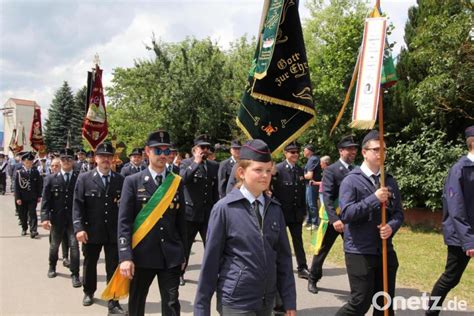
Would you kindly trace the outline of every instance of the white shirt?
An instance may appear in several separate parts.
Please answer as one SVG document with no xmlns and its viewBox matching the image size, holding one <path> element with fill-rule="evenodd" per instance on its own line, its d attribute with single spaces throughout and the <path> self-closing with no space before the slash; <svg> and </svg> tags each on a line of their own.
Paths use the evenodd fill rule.
<svg viewBox="0 0 474 316">
<path fill-rule="evenodd" d="M 375 186 L 375 181 L 372 177 L 372 175 L 379 176 L 380 176 L 380 169 L 377 173 L 373 173 L 368 167 L 365 163 L 364 161 L 360 167 L 361 171 L 370 179 L 374 186 Z"/>
<path fill-rule="evenodd" d="M 99 168 L 97 168 L 97 173 L 99 174 L 104 185 L 105 186 L 106 186 L 105 179 L 104 180 L 103 176 L 108 176 L 109 178 L 108 180 L 110 184 L 111 178 L 111 173 L 109 172 L 108 174 L 104 174 L 99 171 Z"/>
<path fill-rule="evenodd" d="M 344 161 L 344 160 L 340 158 L 339 160 L 346 169 L 349 169 L 349 164 Z"/>
<path fill-rule="evenodd" d="M 255 198 L 253 194 L 243 185 L 241 185 L 240 190 L 243 195 L 250 203 L 252 205 L 255 201 L 256 199 L 260 204 L 259 211 L 262 217 L 263 217 L 263 207 L 265 204 L 265 199 L 262 192 L 258 197 Z"/>
<path fill-rule="evenodd" d="M 66 181 L 66 174 L 69 174 L 69 180 L 71 179 L 72 175 L 72 171 L 66 172 L 65 171 L 61 169 L 61 174 L 63 177 L 64 181 Z"/>
<path fill-rule="evenodd" d="M 467 158 L 473 162 L 474 162 L 474 154 L 470 153 L 468 153 Z"/>
<path fill-rule="evenodd" d="M 154 183 L 158 185 L 158 183 L 156 181 L 156 177 L 157 175 L 161 175 L 162 176 L 162 180 L 163 182 L 166 176 L 166 168 L 164 168 L 162 172 L 159 174 L 155 171 L 149 166 L 148 169 L 152 177 L 152 179 L 156 182 Z"/>
</svg>

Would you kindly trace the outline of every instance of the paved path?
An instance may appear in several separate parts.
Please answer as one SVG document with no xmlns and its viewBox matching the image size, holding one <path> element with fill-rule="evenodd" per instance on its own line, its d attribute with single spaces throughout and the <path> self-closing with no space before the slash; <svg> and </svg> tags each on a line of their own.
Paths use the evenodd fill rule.
<svg viewBox="0 0 474 316">
<path fill-rule="evenodd" d="M 69 271 L 59 263 L 57 268 L 58 276 L 52 280 L 46 277 L 48 266 L 48 232 L 39 227 L 40 238 L 33 240 L 28 237 L 21 237 L 17 219 L 14 213 L 14 202 L 11 193 L 0 197 L 0 315 L 107 315 L 107 302 L 96 298 L 95 304 L 88 307 L 82 307 L 82 301 L 83 293 L 81 288 L 72 288 Z M 318 285 L 321 291 L 316 295 L 310 294 L 306 289 L 307 281 L 296 278 L 298 301 L 298 315 L 318 315 L 327 316 L 334 315 L 340 306 L 347 300 L 349 289 L 345 269 L 325 265 L 325 276 Z M 186 277 L 187 281 L 186 286 L 180 288 L 180 301 L 183 315 L 192 315 L 193 304 L 203 251 L 202 242 L 195 242 Z M 161 310 L 157 281 L 150 288 L 146 309 L 146 314 L 159 315 Z M 98 270 L 98 288 L 96 295 L 97 298 L 105 287 L 105 267 L 103 257 L 100 258 Z M 412 289 L 399 288 L 397 294 L 407 297 L 413 295 L 420 295 L 419 291 Z M 398 312 L 397 315 L 423 315 L 422 311 L 416 312 Z M 445 315 L 468 315 L 460 312 L 443 314 Z M 126 301 L 121 301 L 122 305 L 126 308 Z M 213 310 L 212 315 L 218 314 Z"/>
</svg>

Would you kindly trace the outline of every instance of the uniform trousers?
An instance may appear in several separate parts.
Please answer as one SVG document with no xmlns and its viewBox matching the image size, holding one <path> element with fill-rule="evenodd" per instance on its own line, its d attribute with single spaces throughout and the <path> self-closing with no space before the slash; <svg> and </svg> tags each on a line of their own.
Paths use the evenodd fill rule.
<svg viewBox="0 0 474 316">
<path fill-rule="evenodd" d="M 303 269 L 307 269 L 307 264 L 306 257 L 303 244 L 302 235 L 302 223 L 300 222 L 298 223 L 287 223 L 286 225 L 289 229 L 291 235 L 293 247 L 294 249 L 297 262 L 297 268 L 299 271 Z"/>
<path fill-rule="evenodd" d="M 113 275 L 118 264 L 118 249 L 116 243 L 94 244 L 86 243 L 88 244 L 83 244 L 82 249 L 84 258 L 83 267 L 83 289 L 84 293 L 92 296 L 95 292 L 97 288 L 97 263 L 103 246 L 105 254 L 106 278 L 108 284 Z"/>
<path fill-rule="evenodd" d="M 31 233 L 36 232 L 37 232 L 37 226 L 38 222 L 36 210 L 37 202 L 38 201 L 34 200 L 26 201 L 22 200 L 22 205 L 17 205 L 19 218 L 21 223 L 22 229 L 26 231 L 28 227 L 28 223 L 29 224 Z"/>
<path fill-rule="evenodd" d="M 259 310 L 255 311 L 251 311 L 239 309 L 236 309 L 220 304 L 218 299 L 219 313 L 220 315 L 225 316 L 269 316 L 273 315 L 273 310 L 274 302 L 271 303 L 273 304 L 266 304 Z"/>
<path fill-rule="evenodd" d="M 347 316 L 351 315 L 356 316 L 365 315 L 371 306 L 374 295 L 378 292 L 383 291 L 383 278 L 382 255 L 367 255 L 346 253 L 345 258 L 351 293 L 349 301 L 337 312 L 336 316 Z M 396 274 L 398 267 L 398 261 L 396 252 L 392 251 L 387 254 L 388 264 L 387 268 L 388 276 L 388 293 L 392 299 L 395 293 Z M 383 296 L 379 295 L 376 302 L 379 307 L 384 307 Z M 377 309 L 374 305 L 373 315 L 382 316 L 385 311 Z M 394 315 L 392 303 L 389 308 L 389 315 Z"/>
<path fill-rule="evenodd" d="M 198 231 L 200 235 L 204 245 L 205 245 L 206 241 L 206 236 L 207 232 L 208 224 L 207 222 L 200 222 L 186 221 L 186 229 L 187 249 L 185 250 L 186 258 L 186 263 L 185 267 L 182 272 L 183 275 L 188 264 L 192 247 L 193 244 Z"/>
<path fill-rule="evenodd" d="M 426 312 L 426 315 L 439 315 L 440 311 L 438 310 L 431 310 L 434 304 L 437 307 L 441 307 L 446 297 L 450 290 L 456 286 L 460 281 L 463 274 L 470 260 L 470 257 L 466 255 L 465 251 L 463 251 L 461 247 L 455 246 L 447 246 L 447 259 L 446 263 L 445 270 L 439 278 L 435 284 L 431 292 L 431 297 L 437 296 L 439 298 L 438 302 L 433 301 L 435 300 L 430 300 L 429 304 L 430 310 Z"/>
<path fill-rule="evenodd" d="M 179 288 L 179 280 L 181 272 L 181 267 L 177 266 L 169 269 L 159 269 L 135 267 L 135 274 L 130 284 L 129 301 L 129 316 L 140 316 L 145 314 L 145 305 L 150 286 L 156 275 L 157 276 L 161 299 L 161 314 L 165 316 L 173 316 L 180 315 Z"/>
<path fill-rule="evenodd" d="M 331 223 L 329 223 L 321 245 L 321 247 L 317 255 L 314 255 L 313 257 L 309 279 L 314 282 L 318 282 L 322 278 L 323 272 L 323 266 L 324 262 L 336 239 L 339 235 L 343 238 L 343 234 L 336 231 Z"/>
<path fill-rule="evenodd" d="M 0 194 L 5 194 L 6 190 L 6 180 L 7 176 L 6 173 L 4 173 L 0 172 Z"/>
<path fill-rule="evenodd" d="M 61 243 L 64 244 L 63 240 L 65 233 L 68 237 L 68 243 L 70 246 L 70 270 L 72 275 L 79 275 L 79 271 L 80 259 L 78 242 L 75 237 L 72 221 L 68 221 L 61 225 L 57 225 L 53 224 L 51 228 L 50 235 L 49 263 L 50 267 L 56 267 L 57 262 L 58 258 L 58 251 Z"/>
</svg>

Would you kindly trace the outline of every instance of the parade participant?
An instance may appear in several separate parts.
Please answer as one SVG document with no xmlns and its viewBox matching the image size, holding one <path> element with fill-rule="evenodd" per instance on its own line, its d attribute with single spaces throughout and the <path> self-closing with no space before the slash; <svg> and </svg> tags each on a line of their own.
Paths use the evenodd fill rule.
<svg viewBox="0 0 474 316">
<path fill-rule="evenodd" d="M 321 177 L 320 159 L 315 153 L 315 147 L 311 144 L 307 144 L 304 148 L 303 153 L 304 157 L 308 160 L 304 168 L 304 177 L 306 180 L 306 202 L 308 213 L 306 222 L 306 226 L 308 230 L 312 230 L 316 229 L 319 224 L 318 207 L 318 203 L 317 205 L 319 186 L 318 188 L 317 182 L 320 181 Z"/>
<path fill-rule="evenodd" d="M 43 178 L 48 174 L 46 166 L 46 158 L 40 158 L 37 167 L 38 171 Z"/>
<path fill-rule="evenodd" d="M 72 218 L 73 195 L 78 173 L 73 171 L 74 157 L 74 152 L 67 148 L 60 151 L 61 171 L 46 177 L 43 189 L 41 212 L 41 224 L 43 228 L 50 231 L 49 266 L 47 275 L 50 279 L 56 277 L 56 266 L 58 259 L 58 250 L 65 234 L 68 238 L 67 242 L 70 250 L 70 261 L 69 265 L 73 287 L 81 287 L 82 283 L 79 279 L 79 266 L 80 262 L 79 251 L 79 246 L 74 234 Z"/>
<path fill-rule="evenodd" d="M 181 271 L 185 261 L 185 250 L 184 243 L 186 239 L 185 226 L 185 211 L 182 185 L 171 185 L 177 175 L 166 170 L 166 162 L 170 152 L 170 142 L 169 135 L 166 131 L 160 130 L 149 134 L 145 149 L 148 155 L 150 163 L 148 168 L 125 179 L 119 212 L 118 232 L 119 244 L 120 273 L 131 280 L 129 295 L 129 316 L 144 315 L 146 299 L 150 286 L 156 275 L 158 281 L 161 298 L 161 315 L 180 315 L 179 290 L 179 284 Z M 156 207 L 170 193 L 173 197 L 171 202 L 167 204 L 163 215 L 137 245 L 132 249 L 132 240 L 137 238 L 134 234 L 134 226 L 148 207 L 155 212 L 160 212 Z M 154 215 L 150 213 L 149 218 Z"/>
<path fill-rule="evenodd" d="M 468 154 L 460 158 L 450 169 L 444 185 L 443 196 L 443 229 L 444 241 L 447 246 L 447 259 L 444 271 L 435 284 L 431 292 L 431 298 L 428 310 L 425 315 L 439 315 L 443 303 L 450 290 L 457 286 L 471 258 L 474 257 L 474 197 L 472 193 L 474 192 L 474 125 L 469 127 L 465 131 L 466 142 L 469 151 Z"/>
<path fill-rule="evenodd" d="M 8 159 L 3 152 L 0 152 L 0 194 L 3 195 L 6 193 L 6 183 L 7 173 L 8 163 Z"/>
<path fill-rule="evenodd" d="M 351 294 L 348 302 L 340 308 L 336 315 L 364 315 L 369 310 L 375 293 L 383 290 L 382 245 L 382 240 L 386 240 L 387 246 L 387 257 L 388 293 L 392 299 L 395 293 L 396 274 L 398 267 L 398 259 L 391 240 L 403 222 L 403 212 L 400 194 L 396 180 L 389 174 L 385 173 L 385 186 L 381 188 L 380 171 L 381 161 L 380 156 L 386 151 L 385 144 L 379 142 L 379 133 L 375 130 L 371 130 L 364 138 L 362 142 L 362 153 L 364 160 L 360 168 L 356 168 L 345 177 L 341 184 L 339 198 L 341 213 L 341 219 L 344 224 L 344 245 L 345 259 Z M 381 226 L 381 202 L 386 204 L 387 221 L 385 225 Z M 384 315 L 384 311 L 374 308 L 373 315 Z M 394 316 L 393 303 L 389 305 L 389 314 Z M 383 297 L 377 299 L 378 306 L 384 306 Z"/>
<path fill-rule="evenodd" d="M 80 149 L 76 151 L 77 161 L 75 162 L 74 169 L 75 171 L 79 172 L 82 170 L 83 166 L 86 162 L 86 151 L 82 148 L 80 148 Z"/>
<path fill-rule="evenodd" d="M 209 154 L 207 158 L 208 161 L 216 161 L 216 147 L 211 145 L 209 149 Z"/>
<path fill-rule="evenodd" d="M 61 167 L 60 158 L 55 158 L 51 161 L 50 168 L 50 174 L 55 174 L 61 170 Z"/>
<path fill-rule="evenodd" d="M 340 159 L 326 168 L 322 179 L 324 207 L 325 211 L 320 219 L 320 224 L 318 228 L 317 234 L 322 240 L 319 244 L 313 257 L 308 284 L 308 291 L 315 294 L 318 292 L 317 283 L 322 277 L 323 273 L 323 264 L 337 237 L 343 233 L 344 225 L 339 216 L 340 215 L 338 203 L 340 185 L 345 176 L 354 168 L 353 163 L 356 157 L 358 144 L 356 144 L 352 136 L 343 136 L 337 145 L 340 157 Z"/>
<path fill-rule="evenodd" d="M 179 165 L 180 161 L 177 161 L 178 153 L 177 149 L 175 148 L 173 144 L 172 143 L 170 149 L 170 153 L 167 157 L 166 167 L 167 171 L 172 172 L 178 175 L 179 175 Z"/>
<path fill-rule="evenodd" d="M 21 236 L 25 236 L 29 223 L 30 229 L 30 237 L 35 239 L 38 235 L 37 228 L 38 221 L 37 220 L 36 207 L 41 198 L 43 180 L 38 171 L 38 170 L 32 167 L 35 157 L 32 152 L 26 152 L 22 157 L 22 161 L 23 167 L 15 172 L 15 179 L 14 192 L 16 204 L 18 207 L 18 213 L 22 228 Z"/>
<path fill-rule="evenodd" d="M 273 190 L 273 196 L 281 203 L 286 225 L 290 232 L 293 244 L 293 248 L 296 256 L 297 264 L 298 277 L 308 279 L 309 273 L 306 260 L 306 255 L 304 249 L 302 237 L 302 223 L 306 214 L 305 191 L 304 173 L 302 168 L 297 165 L 300 147 L 297 143 L 293 142 L 284 147 L 284 155 L 286 159 L 282 162 L 276 165 L 276 174 L 273 178 L 272 184 Z"/>
<path fill-rule="evenodd" d="M 186 247 L 186 262 L 189 262 L 189 258 L 194 240 L 198 231 L 204 244 L 206 243 L 206 235 L 210 212 L 213 206 L 218 201 L 217 176 L 219 166 L 216 162 L 207 160 L 209 153 L 210 145 L 208 135 L 204 134 L 199 136 L 194 140 L 193 157 L 183 160 L 180 167 L 180 174 L 184 186 L 184 190 L 186 210 L 186 230 L 187 234 Z M 179 284 L 184 285 L 184 270 Z"/>
<path fill-rule="evenodd" d="M 145 169 L 145 167 L 142 163 L 142 160 L 143 152 L 142 148 L 134 148 L 130 154 L 129 155 L 130 160 L 129 164 L 128 164 L 122 168 L 120 174 L 124 177 L 137 173 Z"/>
<path fill-rule="evenodd" d="M 115 150 L 110 143 L 103 143 L 97 146 L 95 160 L 98 167 L 91 171 L 80 174 L 75 187 L 73 207 L 73 222 L 74 230 L 77 240 L 81 242 L 84 257 L 83 268 L 83 289 L 84 293 L 83 306 L 93 305 L 93 297 L 97 287 L 97 264 L 102 247 L 104 248 L 105 256 L 106 278 L 108 282 L 111 278 L 118 264 L 117 234 L 118 208 L 124 178 L 111 170 L 111 164 Z M 123 310 L 117 301 L 110 300 L 108 304 L 109 314 L 124 314 Z"/>
<path fill-rule="evenodd" d="M 83 165 L 82 163 L 81 171 L 79 172 L 87 172 L 92 170 L 96 167 L 95 160 L 95 155 L 94 151 L 90 150 L 91 151 L 87 151 L 86 156 L 86 161 Z"/>
<path fill-rule="evenodd" d="M 228 184 L 231 174 L 233 166 L 239 161 L 241 144 L 239 140 L 233 140 L 231 143 L 230 150 L 231 156 L 227 159 L 221 162 L 219 166 L 218 175 L 218 185 L 219 197 L 222 198 L 226 195 L 227 184 Z"/>
<path fill-rule="evenodd" d="M 296 297 L 295 282 L 293 274 L 291 252 L 286 230 L 284 217 L 279 203 L 264 193 L 269 187 L 272 176 L 272 164 L 270 150 L 264 142 L 258 139 L 249 141 L 242 146 L 236 174 L 239 180 L 238 185 L 214 206 L 209 223 L 207 241 L 194 306 L 194 315 L 210 315 L 210 305 L 212 296 L 216 291 L 218 304 L 217 309 L 221 315 L 271 315 L 277 291 L 279 292 L 288 315 L 296 315 Z"/>
</svg>

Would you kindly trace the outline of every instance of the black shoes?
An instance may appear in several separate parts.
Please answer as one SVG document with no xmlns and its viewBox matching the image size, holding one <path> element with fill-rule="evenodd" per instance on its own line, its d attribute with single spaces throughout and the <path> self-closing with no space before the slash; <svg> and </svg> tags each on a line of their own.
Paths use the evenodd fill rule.
<svg viewBox="0 0 474 316">
<path fill-rule="evenodd" d="M 75 288 L 81 287 L 82 286 L 82 282 L 80 280 L 78 275 L 72 275 L 71 278 L 72 282 L 72 286 Z"/>
<path fill-rule="evenodd" d="M 71 267 L 70 266 L 70 262 L 68 258 L 63 258 L 63 266 L 67 268 Z"/>
<path fill-rule="evenodd" d="M 286 310 L 284 309 L 283 305 L 277 305 L 279 306 L 275 306 L 273 310 L 273 314 L 276 315 L 284 315 L 286 314 Z"/>
<path fill-rule="evenodd" d="M 58 275 L 57 274 L 54 267 L 49 267 L 48 272 L 47 274 L 48 278 L 54 278 Z"/>
<path fill-rule="evenodd" d="M 31 238 L 34 239 L 36 238 L 37 235 L 38 237 L 39 233 L 37 232 L 31 232 L 30 235 Z"/>
<path fill-rule="evenodd" d="M 318 292 L 317 283 L 316 281 L 308 280 L 308 290 L 310 293 L 317 294 Z"/>
<path fill-rule="evenodd" d="M 108 306 L 108 314 L 111 315 L 123 315 L 127 314 L 122 308 L 119 303 L 118 301 L 110 300 L 109 299 Z"/>
<path fill-rule="evenodd" d="M 27 231 L 26 230 L 22 230 L 21 235 L 22 236 L 26 236 L 27 235 Z"/>
<path fill-rule="evenodd" d="M 89 306 L 93 304 L 93 295 L 85 294 L 84 293 L 84 297 L 82 302 L 83 306 Z"/>
<path fill-rule="evenodd" d="M 299 269 L 298 272 L 298 278 L 307 279 L 309 278 L 309 275 L 310 273 L 307 268 L 302 268 L 304 269 Z"/>
<path fill-rule="evenodd" d="M 180 276 L 180 280 L 179 284 L 180 286 L 184 286 L 186 283 L 184 277 L 185 276 Z"/>
</svg>

